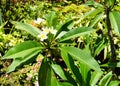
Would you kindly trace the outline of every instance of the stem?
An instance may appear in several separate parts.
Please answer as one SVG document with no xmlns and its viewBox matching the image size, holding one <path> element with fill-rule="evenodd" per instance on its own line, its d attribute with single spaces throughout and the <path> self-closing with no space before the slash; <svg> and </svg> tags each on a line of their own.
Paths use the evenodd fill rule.
<svg viewBox="0 0 120 86">
<path fill-rule="evenodd" d="M 108 7 L 106 10 L 107 13 L 105 14 L 107 14 L 106 21 L 108 31 L 108 35 L 110 40 L 110 44 L 112 56 L 110 61 L 112 62 L 116 62 L 116 52 L 114 51 L 116 51 L 114 43 L 113 35 L 111 25 L 109 16 L 110 10 Z M 111 67 L 111 69 L 113 72 L 114 74 L 115 67 Z"/>
</svg>

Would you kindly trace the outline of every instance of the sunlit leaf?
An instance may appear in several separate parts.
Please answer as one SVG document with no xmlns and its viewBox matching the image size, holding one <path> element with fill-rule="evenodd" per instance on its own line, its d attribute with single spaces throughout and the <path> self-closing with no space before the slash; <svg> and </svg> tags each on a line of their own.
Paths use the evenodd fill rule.
<svg viewBox="0 0 120 86">
<path fill-rule="evenodd" d="M 114 80 L 116 81 L 111 81 L 108 86 L 119 86 L 120 85 L 120 81 Z"/>
<path fill-rule="evenodd" d="M 67 40 L 77 37 L 82 35 L 89 34 L 89 33 L 94 31 L 94 29 L 90 27 L 79 27 L 81 28 L 77 28 L 69 31 L 61 37 L 59 41 L 61 42 Z"/>
<path fill-rule="evenodd" d="M 26 63 L 33 62 L 34 61 L 36 57 L 33 56 L 37 55 L 40 51 L 41 50 L 34 50 L 36 51 L 31 52 L 33 53 L 27 54 L 27 56 L 23 58 L 21 57 L 22 58 L 17 58 L 13 59 L 13 62 L 12 63 L 8 68 L 6 73 L 9 73 L 15 70 L 15 69 L 23 64 L 28 64 Z"/>
<path fill-rule="evenodd" d="M 37 38 L 40 32 L 41 31 L 37 28 L 29 24 L 18 22 L 12 22 L 15 26 L 17 29 L 23 30 L 29 33 L 33 36 Z"/>
<path fill-rule="evenodd" d="M 73 47 L 63 47 L 61 48 L 63 52 L 64 49 L 64 53 L 65 52 L 69 53 L 72 57 L 73 58 L 79 61 L 80 62 L 81 62 L 87 65 L 88 67 L 93 69 L 97 71 L 101 71 L 100 67 L 96 60 L 92 57 L 90 52 L 88 48 L 87 48 L 83 50 Z M 64 61 L 66 61 L 65 59 Z M 68 57 L 69 57 L 69 56 L 68 55 Z"/>
<path fill-rule="evenodd" d="M 56 37 L 63 31 L 68 31 L 68 26 L 72 23 L 74 19 L 72 19 L 68 21 L 59 26 L 57 33 L 55 36 Z"/>
<path fill-rule="evenodd" d="M 57 16 L 55 12 L 52 11 L 45 16 L 46 20 L 48 26 L 51 27 L 53 26 L 54 28 L 57 24 Z"/>
<path fill-rule="evenodd" d="M 103 13 L 99 13 L 101 14 L 96 15 L 94 19 L 90 22 L 89 27 L 94 27 L 99 20 L 100 22 L 101 17 L 102 19 Z"/>
<path fill-rule="evenodd" d="M 13 47 L 9 50 L 8 51 L 3 57 L 3 59 L 11 59 L 20 58 L 24 59 L 25 58 L 31 54 L 36 51 L 41 51 L 42 47 L 40 43 L 33 41 L 26 41 Z"/>
<path fill-rule="evenodd" d="M 91 86 L 95 86 L 97 82 L 98 82 L 101 77 L 103 73 L 101 72 L 95 71 L 91 74 L 90 85 Z"/>
<path fill-rule="evenodd" d="M 120 35 L 120 13 L 115 11 L 111 12 L 110 12 L 109 16 L 111 24 L 114 29 L 116 33 Z"/>
<path fill-rule="evenodd" d="M 112 77 L 112 71 L 111 71 L 108 73 L 100 80 L 99 85 L 100 86 L 108 86 L 109 83 Z"/>
<path fill-rule="evenodd" d="M 89 86 L 90 79 L 91 75 L 90 72 L 90 68 L 85 64 L 81 62 L 80 63 L 80 68 L 82 79 L 83 79 L 82 86 Z"/>
</svg>

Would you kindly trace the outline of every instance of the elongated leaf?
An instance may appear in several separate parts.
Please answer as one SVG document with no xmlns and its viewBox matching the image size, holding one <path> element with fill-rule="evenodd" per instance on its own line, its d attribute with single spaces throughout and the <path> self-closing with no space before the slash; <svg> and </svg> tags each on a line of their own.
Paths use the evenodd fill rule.
<svg viewBox="0 0 120 86">
<path fill-rule="evenodd" d="M 60 86 L 75 86 L 71 84 L 72 83 L 64 82 L 59 82 Z"/>
<path fill-rule="evenodd" d="M 71 84 L 73 86 L 73 85 L 76 86 L 76 82 L 75 81 L 71 76 L 71 75 L 62 69 L 60 65 L 54 64 L 51 65 L 56 74 L 65 82 L 66 81 L 68 82 L 64 83 L 64 85 L 65 84 L 67 83 L 68 85 L 68 83 Z M 62 85 L 63 83 L 61 83 Z"/>
<path fill-rule="evenodd" d="M 95 51 L 94 56 L 99 55 L 102 50 L 104 49 L 108 42 L 107 40 L 102 38 L 98 38 L 96 42 L 94 47 L 95 49 Z"/>
<path fill-rule="evenodd" d="M 41 86 L 59 86 L 59 84 L 52 69 L 51 69 L 49 61 L 46 61 L 46 59 L 43 59 L 39 72 L 38 76 L 39 84 Z"/>
<path fill-rule="evenodd" d="M 100 14 L 95 16 L 95 17 L 90 23 L 89 27 L 94 27 L 95 24 L 102 18 L 103 14 L 104 13 L 100 13 Z"/>
<path fill-rule="evenodd" d="M 109 84 L 111 77 L 112 79 L 112 71 L 107 74 L 100 80 L 99 85 L 100 86 L 108 86 L 108 82 Z"/>
<path fill-rule="evenodd" d="M 97 71 L 101 71 L 100 67 L 96 60 L 92 57 L 88 48 L 87 48 L 84 50 L 79 49 L 74 47 L 63 47 L 60 49 L 65 50 L 63 51 L 69 53 L 72 57 L 80 62 L 81 62 L 87 65 L 88 67 L 93 69 Z"/>
<path fill-rule="evenodd" d="M 102 72 L 94 71 L 91 75 L 90 86 L 95 86 L 98 81 L 101 77 L 103 73 Z"/>
<path fill-rule="evenodd" d="M 64 71 L 63 70 L 60 65 L 54 64 L 51 65 L 57 75 L 59 75 L 63 80 L 67 80 L 67 78 Z"/>
<path fill-rule="evenodd" d="M 113 11 L 114 12 L 110 12 L 109 16 L 111 24 L 117 34 L 120 34 L 120 13 Z"/>
<path fill-rule="evenodd" d="M 0 8 L 0 27 L 2 23 L 2 13 Z"/>
<path fill-rule="evenodd" d="M 29 33 L 33 36 L 37 38 L 40 32 L 41 31 L 37 28 L 29 24 L 27 24 L 19 22 L 12 22 L 15 26 L 17 29 L 23 30 Z"/>
<path fill-rule="evenodd" d="M 116 81 L 118 80 L 114 81 L 111 81 L 108 86 L 119 86 L 120 85 L 120 81 Z"/>
<path fill-rule="evenodd" d="M 31 54 L 36 51 L 40 51 L 42 48 L 41 44 L 37 42 L 33 41 L 26 41 L 22 43 L 15 46 L 9 50 L 8 51 L 3 57 L 3 59 L 12 59 L 19 58 L 23 58 L 23 59 Z"/>
<path fill-rule="evenodd" d="M 101 67 L 119 67 L 120 69 L 120 62 L 112 62 L 114 63 L 110 63 L 102 64 Z"/>
<path fill-rule="evenodd" d="M 94 29 L 90 27 L 79 27 L 81 28 L 74 29 L 70 31 L 69 31 L 61 37 L 60 42 L 71 39 L 72 38 L 73 38 L 83 35 L 88 34 L 93 31 L 94 31 Z"/>
<path fill-rule="evenodd" d="M 35 57 L 34 56 L 38 54 L 40 52 L 40 48 L 39 50 L 36 50 L 29 54 L 25 57 L 23 58 L 17 58 L 13 59 L 13 60 L 12 64 L 8 67 L 7 72 L 8 73 L 9 73 L 15 70 L 17 67 L 23 65 L 21 64 L 25 64 L 31 62 L 35 60 Z"/>
<path fill-rule="evenodd" d="M 55 36 L 56 37 L 63 31 L 68 31 L 68 28 L 67 27 L 72 23 L 74 19 L 72 19 L 59 26 L 59 28 Z"/>
<path fill-rule="evenodd" d="M 74 63 L 74 60 L 72 58 L 68 53 L 69 52 L 65 52 L 67 51 L 63 49 L 65 48 L 61 48 L 61 55 L 64 61 L 67 66 L 71 71 L 78 82 L 80 86 L 81 85 L 82 79 L 81 75 L 79 70 Z M 78 85 L 73 85 L 76 86 Z"/>
<path fill-rule="evenodd" d="M 113 6 L 115 2 L 115 0 L 107 0 L 108 7 L 113 7 Z"/>
<path fill-rule="evenodd" d="M 84 14 L 82 18 L 91 17 L 92 15 L 92 17 L 97 15 L 102 12 L 103 12 L 103 8 L 102 7 L 98 7 L 100 8 L 94 9 L 86 13 L 85 12 L 85 16 Z"/>
<path fill-rule="evenodd" d="M 82 86 L 89 86 L 90 79 L 91 75 L 90 72 L 90 68 L 85 64 L 80 62 L 80 69 L 83 81 L 82 84 Z"/>
<path fill-rule="evenodd" d="M 55 12 L 52 11 L 45 16 L 48 26 L 50 27 L 54 26 L 54 29 L 57 23 L 57 16 Z"/>
</svg>

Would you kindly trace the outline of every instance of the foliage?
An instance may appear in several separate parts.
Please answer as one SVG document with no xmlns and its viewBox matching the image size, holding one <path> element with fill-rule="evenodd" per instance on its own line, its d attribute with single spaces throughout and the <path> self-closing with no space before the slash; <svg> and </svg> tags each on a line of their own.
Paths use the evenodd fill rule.
<svg viewBox="0 0 120 86">
<path fill-rule="evenodd" d="M 106 1 L 104 0 L 99 3 L 92 1 L 87 2 L 86 4 L 92 7 L 88 10 L 86 10 L 90 12 L 86 12 L 82 11 L 82 13 L 76 17 L 73 16 L 75 16 L 74 11 L 77 13 L 78 10 L 75 10 L 79 7 L 77 5 L 71 4 L 70 6 L 66 6 L 67 9 L 59 10 L 61 12 L 56 11 L 52 8 L 48 11 L 49 10 L 45 11 L 46 15 L 42 16 L 42 18 L 38 18 L 35 20 L 29 23 L 25 22 L 24 23 L 15 21 L 11 21 L 11 22 L 15 27 L 15 28 L 20 30 L 25 31 L 35 38 L 31 39 L 33 40 L 27 40 L 21 43 L 14 46 L 6 52 L 2 59 L 12 59 L 12 64 L 8 67 L 7 72 L 8 74 L 18 69 L 18 68 L 22 68 L 22 66 L 30 63 L 34 63 L 35 59 L 40 55 L 42 56 L 42 60 L 41 65 L 38 66 L 37 69 L 38 74 L 33 75 L 33 77 L 36 76 L 39 78 L 37 80 L 40 86 L 95 86 L 97 85 L 102 86 L 110 86 L 114 85 L 117 86 L 120 84 L 119 77 L 119 73 L 118 73 L 120 65 L 119 44 L 120 43 L 119 38 L 119 17 L 120 15 L 118 11 L 116 11 L 116 6 L 114 5 L 119 3 L 112 0 L 110 0 Z M 65 19 L 59 20 L 61 19 L 60 15 L 61 13 L 63 14 L 65 13 L 69 13 L 64 17 L 68 16 L 70 16 Z M 86 7 L 82 4 L 83 8 L 82 10 Z M 34 74 L 33 72 L 30 74 Z M 72 6 L 73 8 L 70 7 Z M 30 76 L 29 74 L 27 75 Z"/>
</svg>

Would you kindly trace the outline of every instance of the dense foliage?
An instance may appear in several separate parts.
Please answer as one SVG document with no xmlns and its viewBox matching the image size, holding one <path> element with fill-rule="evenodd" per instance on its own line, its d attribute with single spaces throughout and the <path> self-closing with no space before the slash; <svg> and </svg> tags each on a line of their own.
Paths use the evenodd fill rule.
<svg viewBox="0 0 120 86">
<path fill-rule="evenodd" d="M 0 60 L 0 85 L 11 85 L 9 86 L 18 85 L 16 86 L 26 85 L 24 86 L 33 85 L 38 86 L 38 84 L 41 86 L 119 86 L 120 84 L 120 45 L 119 47 L 120 41 L 119 37 L 120 35 L 120 23 L 119 25 L 120 18 L 119 7 L 120 9 L 120 4 L 119 0 L 101 0 L 97 2 L 92 0 L 87 1 L 83 5 L 82 0 L 80 2 L 76 0 L 74 3 L 71 1 L 67 1 L 59 3 L 50 1 L 50 3 L 36 0 L 37 1 L 29 1 L 25 3 L 19 2 L 15 4 L 11 2 L 12 3 L 9 10 L 4 10 L 4 6 L 1 6 L 0 21 L 0 55 L 1 53 Z"/>
</svg>

